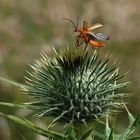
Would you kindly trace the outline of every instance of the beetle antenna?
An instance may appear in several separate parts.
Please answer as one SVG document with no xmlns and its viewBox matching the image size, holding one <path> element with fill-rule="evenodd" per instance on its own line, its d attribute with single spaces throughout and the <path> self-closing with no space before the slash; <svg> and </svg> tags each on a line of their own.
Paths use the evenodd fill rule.
<svg viewBox="0 0 140 140">
<path fill-rule="evenodd" d="M 68 18 L 62 18 L 63 20 L 67 20 L 71 22 L 75 29 L 77 28 L 77 27 L 73 21 Z"/>
<path fill-rule="evenodd" d="M 78 28 L 79 22 L 79 17 L 78 15 L 77 20 L 76 28 Z"/>
</svg>

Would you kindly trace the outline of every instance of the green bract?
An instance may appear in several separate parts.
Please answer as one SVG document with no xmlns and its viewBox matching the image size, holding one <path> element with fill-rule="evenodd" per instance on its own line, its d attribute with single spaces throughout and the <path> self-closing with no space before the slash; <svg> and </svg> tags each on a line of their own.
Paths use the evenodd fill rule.
<svg viewBox="0 0 140 140">
<path fill-rule="evenodd" d="M 85 50 L 81 48 L 75 49 L 72 51 L 68 48 L 59 54 L 55 50 L 55 55 L 54 59 L 50 58 L 44 53 L 41 54 L 41 59 L 35 62 L 36 63 L 32 66 L 33 72 L 29 74 L 32 75 L 28 78 L 28 86 L 25 91 L 30 95 L 36 98 L 38 101 L 30 104 L 38 109 L 38 115 L 42 117 L 47 116 L 55 117 L 54 122 L 59 120 L 60 121 L 70 122 L 75 121 L 82 121 L 86 122 L 97 119 L 104 116 L 109 112 L 113 112 L 114 108 L 121 107 L 121 99 L 127 94 L 120 93 L 119 90 L 128 84 L 128 82 L 124 83 L 119 83 L 115 82 L 125 76 L 118 73 L 118 68 L 115 63 L 108 67 L 109 57 L 101 59 L 98 52 L 96 50 L 94 51 Z"/>
</svg>

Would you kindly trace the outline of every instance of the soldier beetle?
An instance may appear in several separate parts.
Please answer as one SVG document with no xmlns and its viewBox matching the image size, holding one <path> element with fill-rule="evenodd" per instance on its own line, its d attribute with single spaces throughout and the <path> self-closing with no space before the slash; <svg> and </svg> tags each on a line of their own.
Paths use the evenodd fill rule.
<svg viewBox="0 0 140 140">
<path fill-rule="evenodd" d="M 93 47 L 104 47 L 105 45 L 104 43 L 100 42 L 97 41 L 100 40 L 108 40 L 109 38 L 109 36 L 103 33 L 99 33 L 95 34 L 97 33 L 91 32 L 91 31 L 103 26 L 103 24 L 97 23 L 95 24 L 89 28 L 88 27 L 88 23 L 87 21 L 83 21 L 83 24 L 82 28 L 79 28 L 78 25 L 78 21 L 76 25 L 72 20 L 71 20 L 68 18 L 62 18 L 62 19 L 70 21 L 74 27 L 74 32 L 78 32 L 79 33 L 76 37 L 76 47 L 78 47 L 82 45 L 84 43 L 88 45 L 89 44 Z M 81 43 L 80 40 L 80 39 L 82 39 Z"/>
</svg>

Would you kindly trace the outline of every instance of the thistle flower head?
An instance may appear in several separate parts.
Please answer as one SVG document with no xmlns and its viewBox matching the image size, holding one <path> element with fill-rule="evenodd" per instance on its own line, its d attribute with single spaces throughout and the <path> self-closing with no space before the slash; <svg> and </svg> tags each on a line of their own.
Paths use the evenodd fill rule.
<svg viewBox="0 0 140 140">
<path fill-rule="evenodd" d="M 117 83 L 116 81 L 122 78 L 125 75 L 120 75 L 118 72 L 118 67 L 114 64 L 108 66 L 109 58 L 101 59 L 98 54 L 96 50 L 91 52 L 80 49 L 76 49 L 71 52 L 70 49 L 66 49 L 63 53 L 59 54 L 56 51 L 54 59 L 50 58 L 44 53 L 41 54 L 41 59 L 35 62 L 36 63 L 32 66 L 33 72 L 29 75 L 32 75 L 28 79 L 28 87 L 26 90 L 27 93 L 37 99 L 37 101 L 30 104 L 38 109 L 38 116 L 50 116 L 55 117 L 55 121 L 62 120 L 66 122 L 75 121 L 84 121 L 88 122 L 90 120 L 94 120 L 99 118 L 105 115 L 115 109 L 121 106 L 121 98 L 126 95 L 118 93 L 120 89 L 127 85 L 129 83 Z"/>
</svg>

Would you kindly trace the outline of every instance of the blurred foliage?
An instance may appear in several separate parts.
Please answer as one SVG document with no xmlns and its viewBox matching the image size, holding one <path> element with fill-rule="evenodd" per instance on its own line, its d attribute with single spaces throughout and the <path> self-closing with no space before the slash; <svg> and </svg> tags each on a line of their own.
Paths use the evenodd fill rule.
<svg viewBox="0 0 140 140">
<path fill-rule="evenodd" d="M 110 0 L 103 1 L 101 0 L 86 0 L 88 1 L 80 0 L 74 0 L 68 1 L 60 0 L 54 1 L 56 0 L 23 0 L 1 0 L 0 3 L 0 76 L 22 83 L 24 83 L 24 77 L 26 74 L 26 70 L 30 70 L 28 64 L 32 64 L 34 59 L 38 58 L 42 50 L 46 52 L 48 55 L 52 55 L 51 53 L 52 51 L 51 46 L 53 46 L 57 49 L 64 46 L 64 44 L 74 45 L 74 38 L 73 29 L 71 25 L 61 20 L 62 17 L 68 17 L 76 22 L 77 15 L 79 16 L 81 21 L 86 19 L 90 25 L 97 22 L 104 23 L 105 27 L 98 30 L 109 34 L 111 39 L 107 43 L 106 52 L 113 52 L 113 56 L 112 63 L 117 58 L 121 61 L 120 66 L 121 71 L 123 72 L 131 70 L 126 79 L 134 82 L 127 90 L 136 94 L 131 98 L 129 100 L 128 108 L 135 114 L 139 114 L 140 102 L 139 103 L 140 97 L 139 91 L 140 89 L 140 73 L 139 75 L 140 67 L 139 61 L 140 43 L 140 32 L 139 28 L 140 22 L 140 7 L 139 9 L 140 1 L 138 0 L 116 0 L 118 1 Z M 25 131 L 14 126 L 2 119 L 0 119 L 0 140 L 16 140 L 23 139 L 20 133 L 22 133 L 26 138 L 27 134 L 27 139 L 32 139 L 27 133 L 24 135 Z M 7 85 L 4 83 L 0 83 L 0 100 L 10 102 L 23 102 L 28 100 L 25 95 L 22 95 L 20 90 L 14 87 Z M 123 121 L 123 125 L 119 124 L 122 128 L 127 122 L 124 121 L 125 114 L 121 112 L 119 119 Z M 21 111 L 14 111 L 12 112 L 21 115 L 24 113 Z M 8 108 L 4 112 L 11 113 Z M 7 132 L 2 132 L 5 130 Z"/>
</svg>

